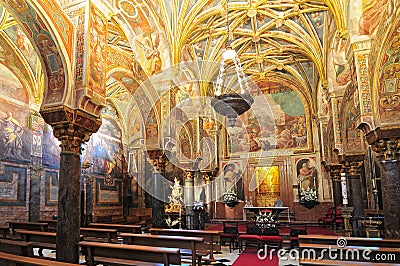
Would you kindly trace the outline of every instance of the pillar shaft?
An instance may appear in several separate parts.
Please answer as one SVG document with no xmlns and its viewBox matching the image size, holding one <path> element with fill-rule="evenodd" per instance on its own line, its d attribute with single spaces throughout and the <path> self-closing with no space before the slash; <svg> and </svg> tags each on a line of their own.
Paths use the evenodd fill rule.
<svg viewBox="0 0 400 266">
<path fill-rule="evenodd" d="M 80 176 L 81 172 L 80 155 L 74 152 L 63 151 L 65 152 L 61 152 L 60 165 L 59 185 L 58 208 L 58 217 L 56 243 L 57 243 L 57 252 L 56 254 L 57 260 L 74 263 L 79 263 L 79 248 L 78 243 L 80 239 Z"/>
<path fill-rule="evenodd" d="M 385 238 L 400 238 L 400 172 L 400 160 L 385 160 L 380 163 L 382 189 L 384 213 L 384 222 Z"/>
<path fill-rule="evenodd" d="M 189 229 L 193 229 L 193 212 L 194 192 L 194 179 L 196 172 L 197 171 L 193 171 L 187 170 L 186 172 L 184 188 L 184 202 L 186 210 L 186 220 L 187 228 Z"/>
<path fill-rule="evenodd" d="M 152 189 L 151 193 L 152 197 L 152 226 L 159 228 L 166 228 L 167 226 L 166 222 L 165 207 L 165 185 L 166 179 L 164 178 L 165 174 L 165 169 L 167 162 L 167 158 L 164 153 L 156 156 L 152 161 L 153 166 L 152 181 Z"/>
</svg>

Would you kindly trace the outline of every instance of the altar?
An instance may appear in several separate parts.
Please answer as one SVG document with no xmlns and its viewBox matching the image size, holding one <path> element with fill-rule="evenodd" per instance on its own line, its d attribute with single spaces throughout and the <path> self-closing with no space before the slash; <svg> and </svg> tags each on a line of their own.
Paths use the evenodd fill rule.
<svg viewBox="0 0 400 266">
<path fill-rule="evenodd" d="M 247 220 L 246 210 L 247 211 L 253 212 L 255 215 L 257 214 L 261 211 L 266 211 L 270 213 L 271 213 L 271 215 L 276 222 L 279 222 L 279 214 L 282 212 L 287 210 L 288 218 L 288 222 L 290 223 L 289 207 L 270 207 L 264 206 L 266 207 L 244 207 L 243 210 L 243 220 Z"/>
</svg>

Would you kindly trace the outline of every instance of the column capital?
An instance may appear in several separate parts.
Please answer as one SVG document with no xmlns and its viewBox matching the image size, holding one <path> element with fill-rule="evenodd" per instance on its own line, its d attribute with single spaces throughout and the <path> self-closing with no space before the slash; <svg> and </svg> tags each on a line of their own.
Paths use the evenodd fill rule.
<svg viewBox="0 0 400 266">
<path fill-rule="evenodd" d="M 194 180 L 196 172 L 199 172 L 197 171 L 189 170 L 185 170 L 186 175 L 185 176 L 185 180 Z"/>
<path fill-rule="evenodd" d="M 153 166 L 153 170 L 157 172 L 164 173 L 167 165 L 168 163 L 168 159 L 164 151 L 162 150 L 154 150 L 156 151 L 152 151 L 150 155 L 149 151 L 150 152 L 149 150 L 148 153 L 150 156 L 151 162 Z"/>
<path fill-rule="evenodd" d="M 340 181 L 341 177 L 340 178 L 340 174 L 344 171 L 343 166 L 342 164 L 330 164 L 332 165 L 328 165 L 327 170 L 328 170 L 333 181 Z"/>
<path fill-rule="evenodd" d="M 360 173 L 360 168 L 363 164 L 365 162 L 357 160 L 355 161 L 345 161 L 343 165 L 346 173 L 349 173 L 349 175 L 359 175 Z"/>
<path fill-rule="evenodd" d="M 213 171 L 201 171 L 201 175 L 203 180 L 204 180 L 206 184 L 209 184 L 212 180 L 213 182 L 214 174 L 213 176 Z"/>
<path fill-rule="evenodd" d="M 387 139 L 380 139 L 376 141 L 373 145 L 373 151 L 377 154 L 377 158 L 379 161 L 390 160 L 396 160 L 400 159 L 400 139 L 398 138 L 389 138 Z"/>
<path fill-rule="evenodd" d="M 42 110 L 41 114 L 45 121 L 52 126 L 54 132 L 54 136 L 61 142 L 60 146 L 62 152 L 71 152 L 79 154 L 81 153 L 81 144 L 89 140 L 90 136 L 98 130 L 101 125 L 101 119 L 98 117 L 82 111 L 69 108 L 70 107 L 62 106 L 51 109 Z"/>
</svg>

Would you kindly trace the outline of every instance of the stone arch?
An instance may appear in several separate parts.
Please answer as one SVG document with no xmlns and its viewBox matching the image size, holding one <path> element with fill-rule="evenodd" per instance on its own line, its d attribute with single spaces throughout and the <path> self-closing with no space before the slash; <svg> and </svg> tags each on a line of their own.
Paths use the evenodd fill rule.
<svg viewBox="0 0 400 266">
<path fill-rule="evenodd" d="M 59 34 L 57 29 L 63 28 L 66 24 L 69 30 L 73 30 L 72 24 L 62 15 L 58 15 L 58 20 L 62 25 L 57 25 L 54 20 L 50 19 L 48 15 L 46 16 L 43 11 L 50 7 L 53 8 L 59 8 L 57 3 L 53 0 L 50 6 L 48 2 L 29 0 L 0 0 L 10 14 L 11 13 L 18 22 L 25 33 L 31 41 L 34 48 L 37 52 L 45 73 L 45 84 L 42 108 L 48 108 L 51 106 L 63 105 L 67 100 L 70 93 L 69 87 L 72 73 L 71 68 L 70 59 L 68 55 L 68 48 L 71 53 L 71 47 L 67 47 L 66 45 L 72 44 L 72 31 L 70 35 L 71 38 L 67 37 L 63 41 Z M 59 14 L 63 14 L 62 9 L 54 11 Z"/>
</svg>

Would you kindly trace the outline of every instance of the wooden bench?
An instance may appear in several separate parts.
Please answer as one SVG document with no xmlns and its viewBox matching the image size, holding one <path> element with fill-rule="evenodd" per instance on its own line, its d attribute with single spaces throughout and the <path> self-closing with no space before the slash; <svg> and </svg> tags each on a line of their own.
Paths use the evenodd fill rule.
<svg viewBox="0 0 400 266">
<path fill-rule="evenodd" d="M 50 266 L 48 265 L 55 266 L 67 266 L 80 265 L 78 264 L 67 263 L 65 262 L 51 261 L 51 265 L 48 260 L 39 258 L 31 257 L 27 257 L 19 255 L 11 254 L 3 252 L 0 252 L 0 261 L 4 261 L 11 262 L 19 263 L 18 265 L 24 265 L 45 266 Z M 11 264 L 7 264 L 5 265 L 9 265 Z"/>
<path fill-rule="evenodd" d="M 298 240 L 299 240 L 300 256 L 300 265 L 372 265 L 389 264 L 393 265 L 393 263 L 398 265 L 400 261 L 400 239 L 363 238 L 359 237 L 346 237 L 322 235 L 299 235 Z M 324 264 L 320 263 L 324 260 Z"/>
<path fill-rule="evenodd" d="M 42 232 L 26 230 L 17 230 L 17 231 L 21 236 L 22 241 L 30 242 L 33 247 L 39 248 L 38 252 L 39 256 L 43 256 L 43 249 L 57 250 L 56 249 L 56 233 L 54 232 Z"/>
<path fill-rule="evenodd" d="M 11 234 L 10 233 L 10 227 L 7 225 L 0 225 L 0 237 L 5 238 L 7 238 L 7 235 Z"/>
<path fill-rule="evenodd" d="M 17 232 L 21 235 L 21 239 L 24 241 L 30 242 L 33 247 L 39 248 L 38 252 L 39 256 L 43 256 L 43 249 L 57 250 L 56 249 L 56 233 L 54 232 L 42 232 L 26 230 L 18 230 Z M 83 240 L 83 235 L 80 235 L 80 240 Z"/>
<path fill-rule="evenodd" d="M 170 235 L 154 235 L 136 234 L 122 233 L 119 235 L 123 238 L 124 244 L 130 244 L 148 246 L 165 247 L 178 248 L 181 250 L 181 254 L 185 254 L 191 256 L 191 262 L 193 266 L 196 265 L 196 260 L 198 261 L 198 265 L 201 265 L 203 256 L 208 256 L 209 252 L 203 252 L 204 246 L 204 238 L 200 237 L 168 236 Z"/>
<path fill-rule="evenodd" d="M 37 222 L 42 223 L 47 223 L 48 225 L 48 231 L 52 232 L 56 232 L 57 228 L 57 220 L 45 219 L 47 220 L 40 220 Z"/>
<path fill-rule="evenodd" d="M 117 224 L 99 223 L 91 223 L 90 222 L 89 227 L 98 228 L 111 229 L 115 229 L 120 233 L 142 233 L 140 225 L 127 225 Z"/>
<path fill-rule="evenodd" d="M 32 257 L 33 255 L 33 249 L 32 245 L 28 242 L 16 240 L 2 239 L 0 239 L 0 252 L 10 253 L 12 254 L 24 256 L 28 256 Z"/>
<path fill-rule="evenodd" d="M 88 237 L 94 237 L 98 239 L 94 239 L 95 241 L 98 240 L 104 240 L 104 238 L 107 242 L 111 243 L 113 239 L 117 239 L 117 229 L 112 229 L 94 228 L 80 228 L 80 234 L 82 234 L 85 238 Z"/>
<path fill-rule="evenodd" d="M 373 238 L 351 237 L 344 237 L 346 240 L 348 246 L 358 246 L 381 247 L 400 247 L 400 239 L 395 239 Z M 332 245 L 332 246 L 337 244 L 338 238 L 344 238 L 340 236 L 326 235 L 298 235 L 299 243 L 303 243 L 322 244 Z"/>
<path fill-rule="evenodd" d="M 111 217 L 111 221 L 112 223 L 123 224 L 127 223 L 127 221 L 124 215 L 112 215 Z"/>
<path fill-rule="evenodd" d="M 86 256 L 86 261 L 87 265 L 92 266 L 96 265 L 98 263 L 110 265 L 138 265 L 142 266 L 147 265 L 153 265 L 156 263 L 160 263 L 164 265 L 181 265 L 181 256 L 179 248 L 168 248 L 144 246 L 132 245 L 126 245 L 110 243 L 104 243 L 83 241 L 79 243 L 82 249 L 82 251 Z"/>
<path fill-rule="evenodd" d="M 48 224 L 46 223 L 28 222 L 8 222 L 11 229 L 12 234 L 14 235 L 16 234 L 16 230 L 22 229 L 23 230 L 40 231 L 45 232 L 43 231 L 48 231 Z"/>
<path fill-rule="evenodd" d="M 210 251 L 210 260 L 214 260 L 213 252 L 219 252 L 221 251 L 220 240 L 220 232 L 215 230 L 194 230 L 174 229 L 152 228 L 150 230 L 151 234 L 156 235 L 170 235 L 175 236 L 198 237 L 202 237 L 204 240 L 204 244 L 208 251 Z"/>
</svg>

